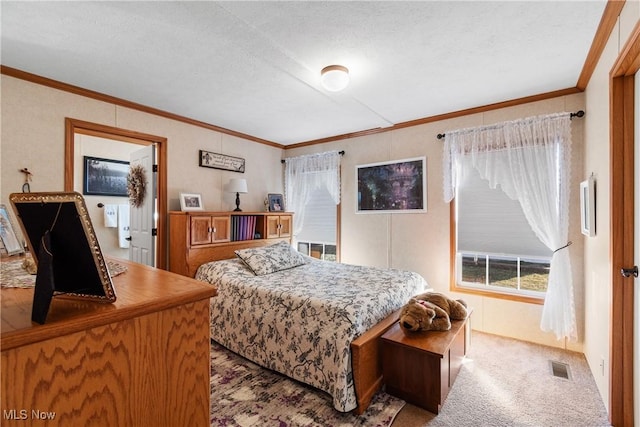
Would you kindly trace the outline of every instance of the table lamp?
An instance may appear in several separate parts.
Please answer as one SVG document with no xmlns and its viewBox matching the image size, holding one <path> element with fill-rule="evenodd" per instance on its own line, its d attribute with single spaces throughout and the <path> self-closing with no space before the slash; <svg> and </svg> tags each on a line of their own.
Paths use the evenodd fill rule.
<svg viewBox="0 0 640 427">
<path fill-rule="evenodd" d="M 236 209 L 233 211 L 242 211 L 240 208 L 240 199 L 239 194 L 248 192 L 247 188 L 247 184 L 245 179 L 238 178 L 234 178 L 229 181 L 228 188 L 228 192 L 236 192 Z"/>
</svg>

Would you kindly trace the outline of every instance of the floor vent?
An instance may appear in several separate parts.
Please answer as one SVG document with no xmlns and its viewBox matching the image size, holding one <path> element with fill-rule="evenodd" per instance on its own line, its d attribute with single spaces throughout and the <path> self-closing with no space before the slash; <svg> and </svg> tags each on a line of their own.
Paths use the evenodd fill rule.
<svg viewBox="0 0 640 427">
<path fill-rule="evenodd" d="M 554 361 L 550 361 L 551 369 L 553 376 L 569 380 L 571 379 L 570 369 L 568 364 L 562 362 Z"/>
</svg>

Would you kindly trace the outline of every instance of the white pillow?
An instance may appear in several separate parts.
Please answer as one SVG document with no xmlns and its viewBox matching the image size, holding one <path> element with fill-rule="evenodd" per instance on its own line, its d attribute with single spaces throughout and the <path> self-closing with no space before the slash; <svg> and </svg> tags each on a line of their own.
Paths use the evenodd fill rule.
<svg viewBox="0 0 640 427">
<path fill-rule="evenodd" d="M 292 268 L 305 264 L 306 262 L 303 256 L 298 252 L 287 242 L 283 241 L 269 246 L 237 250 L 234 253 L 258 276 L 269 274 L 275 272 Z"/>
</svg>

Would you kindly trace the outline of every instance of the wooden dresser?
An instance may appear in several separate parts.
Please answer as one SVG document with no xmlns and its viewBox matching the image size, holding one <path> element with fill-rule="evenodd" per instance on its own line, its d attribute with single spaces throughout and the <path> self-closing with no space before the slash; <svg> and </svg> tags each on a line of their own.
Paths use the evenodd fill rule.
<svg viewBox="0 0 640 427">
<path fill-rule="evenodd" d="M 177 425 L 208 426 L 210 417 L 210 389 L 209 298 L 216 295 L 215 287 L 179 275 L 122 260 L 113 260 L 126 266 L 128 270 L 112 279 L 118 300 L 112 304 L 89 302 L 54 297 L 46 323 L 41 326 L 30 321 L 33 289 L 1 289 L 1 426 L 172 426 Z"/>
<path fill-rule="evenodd" d="M 199 266 L 212 260 L 233 258 L 235 250 L 240 249 L 270 245 L 280 241 L 292 242 L 293 214 L 288 212 L 240 212 L 170 211 L 169 216 L 169 270 L 189 277 L 194 277 Z M 242 230 L 242 221 L 248 218 L 252 221 L 251 232 L 247 233 Z"/>
</svg>

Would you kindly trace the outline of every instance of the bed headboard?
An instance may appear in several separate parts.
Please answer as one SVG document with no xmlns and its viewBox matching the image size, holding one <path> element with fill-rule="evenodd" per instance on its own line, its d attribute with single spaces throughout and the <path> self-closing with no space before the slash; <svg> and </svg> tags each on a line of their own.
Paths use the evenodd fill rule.
<svg viewBox="0 0 640 427">
<path fill-rule="evenodd" d="M 185 274 L 190 277 L 194 277 L 199 266 L 207 262 L 235 258 L 234 250 L 259 247 L 271 245 L 283 241 L 290 242 L 290 238 L 275 238 L 271 239 L 260 239 L 254 240 L 236 241 L 218 244 L 214 246 L 196 248 L 192 247 L 187 249 L 186 254 L 185 264 L 186 269 Z"/>
<path fill-rule="evenodd" d="M 291 243 L 292 236 L 293 212 L 241 212 L 169 211 L 169 271 L 190 277 L 194 277 L 199 266 L 207 262 L 235 258 L 235 250 L 265 246 L 284 241 Z"/>
</svg>

